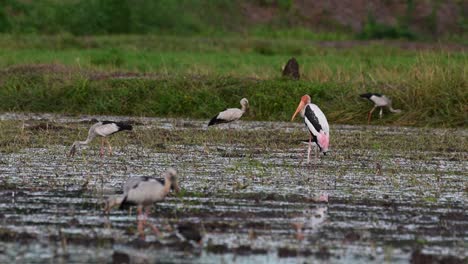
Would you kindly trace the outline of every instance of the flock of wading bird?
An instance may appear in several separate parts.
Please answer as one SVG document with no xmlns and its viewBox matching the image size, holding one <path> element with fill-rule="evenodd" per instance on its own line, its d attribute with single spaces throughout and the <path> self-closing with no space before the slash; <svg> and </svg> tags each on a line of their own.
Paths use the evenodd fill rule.
<svg viewBox="0 0 468 264">
<path fill-rule="evenodd" d="M 138 213 L 137 218 L 138 231 L 141 237 L 144 238 L 144 227 L 148 226 L 159 236 L 161 233 L 158 228 L 147 222 L 147 217 L 151 204 L 164 200 L 171 190 L 178 192 L 179 188 L 177 178 L 177 173 L 175 169 L 169 168 L 163 174 L 163 179 L 152 178 L 145 176 L 128 178 L 123 187 L 123 194 L 118 196 L 110 197 L 107 202 L 105 209 L 108 213 L 111 208 L 118 206 L 120 209 L 127 208 L 132 205 L 137 205 L 137 209 Z M 310 153 L 314 142 L 319 151 L 326 155 L 329 148 L 329 125 L 325 115 L 318 106 L 312 103 L 309 95 L 304 95 L 292 117 L 291 122 L 300 113 L 310 134 L 308 145 L 307 158 L 307 163 L 310 163 Z M 112 156 L 112 148 L 107 138 L 109 136 L 120 131 L 128 130 L 132 130 L 132 126 L 123 122 L 104 121 L 100 121 L 91 126 L 89 130 L 87 139 L 84 141 L 76 141 L 72 144 L 68 157 L 74 156 L 79 145 L 87 145 L 97 136 L 101 137 L 101 141 L 100 156 L 103 157 L 105 152 L 105 144 L 107 144 L 108 150 L 108 154 Z M 240 119 L 249 107 L 248 99 L 244 98 L 240 101 L 241 109 L 235 108 L 229 108 L 219 113 L 209 121 L 208 126 L 224 123 L 229 123 Z M 384 95 L 373 93 L 360 94 L 360 96 L 369 100 L 375 104 L 368 114 L 368 122 L 370 123 L 372 113 L 377 107 L 381 107 L 379 116 L 382 117 L 384 107 L 388 107 L 391 112 L 401 112 L 401 110 L 392 108 L 392 101 Z M 201 235 L 197 231 L 185 226 L 179 229 L 179 231 L 194 237 L 197 242 L 201 243 Z M 329 198 L 321 196 L 320 200 L 326 201 Z M 316 159 L 318 154 L 316 149 Z"/>
</svg>

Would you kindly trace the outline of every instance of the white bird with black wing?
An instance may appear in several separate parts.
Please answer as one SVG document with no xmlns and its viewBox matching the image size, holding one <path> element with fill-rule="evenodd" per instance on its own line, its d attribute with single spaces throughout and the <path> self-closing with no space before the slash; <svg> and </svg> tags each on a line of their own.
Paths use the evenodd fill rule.
<svg viewBox="0 0 468 264">
<path fill-rule="evenodd" d="M 73 156 L 76 152 L 76 148 L 80 145 L 86 145 L 90 143 L 96 136 L 102 137 L 101 143 L 100 154 L 101 158 L 104 154 L 104 143 L 107 143 L 108 147 L 109 155 L 112 155 L 112 148 L 109 142 L 106 137 L 123 130 L 132 130 L 133 128 L 132 126 L 123 122 L 104 121 L 100 121 L 92 125 L 89 130 L 87 139 L 84 141 L 75 141 L 71 147 L 70 151 L 68 156 Z"/>
<path fill-rule="evenodd" d="M 246 112 L 249 107 L 249 102 L 246 98 L 242 98 L 240 102 L 241 106 L 241 109 L 235 108 L 230 108 L 223 111 L 219 113 L 214 117 L 209 122 L 208 126 L 210 126 L 223 123 L 227 123 L 235 121 L 241 118 L 245 112 Z"/>
<path fill-rule="evenodd" d="M 311 99 L 309 95 L 303 95 L 301 100 L 296 110 L 291 119 L 292 122 L 298 113 L 304 118 L 305 125 L 310 133 L 308 152 L 307 161 L 308 164 L 310 161 L 310 154 L 312 146 L 312 142 L 316 144 L 322 153 L 326 154 L 328 150 L 329 146 L 329 125 L 327 120 L 324 114 L 321 110 L 317 105 L 311 103 Z"/>
<path fill-rule="evenodd" d="M 383 108 L 387 106 L 390 111 L 391 112 L 395 113 L 399 113 L 402 111 L 399 109 L 393 109 L 392 107 L 392 103 L 391 99 L 390 99 L 384 95 L 376 93 L 364 93 L 366 94 L 361 94 L 360 97 L 365 98 L 374 103 L 375 105 L 370 111 L 368 114 L 368 122 L 369 124 L 371 120 L 371 116 L 374 110 L 378 107 L 380 107 L 379 117 L 382 118 L 383 112 Z"/>
<path fill-rule="evenodd" d="M 109 198 L 108 203 L 106 207 L 106 211 L 110 210 L 113 207 L 119 205 L 119 209 L 122 209 L 132 205 L 137 205 L 138 217 L 137 215 L 138 227 L 138 231 L 142 238 L 144 235 L 144 225 L 150 226 L 157 235 L 161 235 L 158 228 L 147 222 L 147 217 L 150 207 L 153 203 L 163 201 L 172 188 L 175 192 L 179 192 L 179 188 L 176 175 L 177 175 L 176 169 L 170 168 L 163 173 L 163 180 L 149 177 L 130 177 L 125 183 L 123 189 L 124 193 L 116 197 Z M 145 213 L 143 213 L 143 208 L 146 207 Z"/>
</svg>

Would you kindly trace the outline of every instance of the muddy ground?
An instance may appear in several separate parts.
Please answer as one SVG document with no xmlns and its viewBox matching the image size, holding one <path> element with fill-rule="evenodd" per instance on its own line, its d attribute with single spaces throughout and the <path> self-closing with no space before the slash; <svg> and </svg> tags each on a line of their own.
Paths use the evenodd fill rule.
<svg viewBox="0 0 468 264">
<path fill-rule="evenodd" d="M 385 262 L 406 263 L 411 260 L 415 263 L 467 263 L 468 217 L 466 210 L 468 187 L 468 161 L 467 130 L 362 126 L 331 126 L 331 151 L 327 156 L 320 155 L 317 163 L 307 166 L 305 159 L 307 134 L 302 123 L 286 122 L 240 122 L 208 129 L 205 121 L 167 119 L 88 116 L 74 117 L 52 115 L 8 114 L 0 115 L 0 263 L 26 262 L 31 263 L 68 263 L 75 262 L 98 263 L 154 263 L 158 262 L 197 263 L 296 263 L 309 262 L 318 263 L 353 262 L 380 263 Z M 158 176 L 171 165 L 178 170 L 182 192 L 154 206 L 148 219 L 163 231 L 163 237 L 157 237 L 148 230 L 145 240 L 141 240 L 136 233 L 135 211 L 114 210 L 107 216 L 102 209 L 107 197 L 119 193 L 126 178 L 133 175 Z M 110 140 L 114 148 L 114 156 L 99 157 L 99 140 L 80 149 L 74 159 L 65 156 L 73 140 L 85 140 L 92 118 L 133 121 L 134 131 L 114 135 Z M 182 241 L 169 229 L 188 222 L 205 234 L 201 245 Z M 328 202 L 319 201 L 320 195 L 328 195 Z M 303 226 L 301 233 L 296 230 L 297 225 Z"/>
</svg>

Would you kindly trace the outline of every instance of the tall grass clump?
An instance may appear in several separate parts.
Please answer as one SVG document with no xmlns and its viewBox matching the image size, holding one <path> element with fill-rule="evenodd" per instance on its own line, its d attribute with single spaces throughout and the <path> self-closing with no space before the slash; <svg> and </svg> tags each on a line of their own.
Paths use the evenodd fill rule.
<svg viewBox="0 0 468 264">
<path fill-rule="evenodd" d="M 437 61 L 429 65 L 426 60 L 422 60 L 408 72 L 408 77 L 401 84 L 402 88 L 395 91 L 396 98 L 400 100 L 405 108 L 408 108 L 411 112 L 401 117 L 401 121 L 407 122 L 411 122 L 411 120 L 420 119 L 419 122 L 443 126 L 467 126 L 468 114 L 468 82 L 467 78 L 468 74 L 466 64 L 461 70 L 459 65 L 450 64 L 444 64 Z"/>
<path fill-rule="evenodd" d="M 334 110 L 328 115 L 334 120 L 345 123 L 356 121 L 360 116 L 363 121 L 365 114 L 373 105 L 356 95 L 366 92 L 376 92 L 385 94 L 392 99 L 394 108 L 398 108 L 404 111 L 399 114 L 387 114 L 383 121 L 401 125 L 456 127 L 466 127 L 468 118 L 467 113 L 468 97 L 467 66 L 458 64 L 455 58 L 444 60 L 430 54 L 421 54 L 415 64 L 408 67 L 406 71 L 401 71 L 394 69 L 379 68 L 372 72 L 376 77 L 372 77 L 369 72 L 355 82 L 346 84 L 345 89 L 334 90 L 334 98 L 329 107 Z"/>
</svg>

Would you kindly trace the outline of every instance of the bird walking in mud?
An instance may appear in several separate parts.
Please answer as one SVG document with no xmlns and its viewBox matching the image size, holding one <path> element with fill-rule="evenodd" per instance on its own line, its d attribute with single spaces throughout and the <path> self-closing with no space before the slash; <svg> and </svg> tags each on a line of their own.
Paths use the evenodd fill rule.
<svg viewBox="0 0 468 264">
<path fill-rule="evenodd" d="M 298 113 L 304 118 L 305 125 L 310 133 L 308 148 L 307 163 L 311 162 L 310 161 L 310 154 L 312 146 L 312 142 L 316 144 L 322 153 L 326 154 L 328 150 L 329 146 L 329 125 L 327 120 L 324 114 L 321 110 L 317 105 L 311 103 L 311 99 L 309 95 L 303 95 L 301 100 L 296 110 L 291 119 L 292 122 Z"/>
<path fill-rule="evenodd" d="M 163 180 L 151 178 L 152 177 L 131 177 L 124 183 L 124 193 L 116 197 L 109 198 L 105 210 L 107 211 L 118 205 L 120 210 L 132 205 L 137 205 L 137 209 L 138 213 L 137 217 L 138 227 L 138 231 L 141 237 L 144 238 L 144 227 L 149 226 L 159 237 L 161 233 L 157 227 L 147 222 L 147 218 L 150 208 L 153 203 L 163 201 L 172 188 L 175 192 L 179 192 L 179 188 L 177 178 L 177 173 L 175 169 L 169 167 L 163 174 Z M 143 210 L 147 207 L 144 213 Z"/>
<path fill-rule="evenodd" d="M 100 152 L 100 156 L 103 157 L 104 153 L 104 144 L 107 142 L 109 155 L 112 155 L 112 148 L 107 138 L 109 136 L 120 131 L 128 130 L 132 130 L 134 128 L 130 125 L 122 122 L 104 121 L 100 121 L 91 126 L 89 130 L 87 139 L 84 141 L 75 141 L 71 147 L 70 152 L 69 150 L 68 156 L 70 157 L 74 156 L 76 152 L 76 148 L 80 145 L 86 145 L 90 143 L 96 136 L 102 137 L 101 142 Z"/>
<path fill-rule="evenodd" d="M 219 113 L 214 117 L 209 122 L 208 126 L 210 126 L 223 123 L 229 123 L 240 119 L 247 110 L 249 107 L 249 102 L 246 98 L 242 98 L 240 102 L 241 106 L 241 109 L 235 108 L 230 108 L 223 111 Z"/>
<path fill-rule="evenodd" d="M 383 114 L 383 108 L 386 107 L 393 113 L 399 113 L 402 111 L 399 109 L 393 109 L 392 107 L 392 103 L 391 99 L 390 99 L 384 95 L 376 93 L 364 93 L 366 94 L 361 94 L 360 97 L 365 98 L 367 99 L 375 104 L 368 114 L 368 124 L 370 124 L 372 114 L 374 110 L 378 107 L 380 107 L 379 118 L 382 118 Z"/>
</svg>

